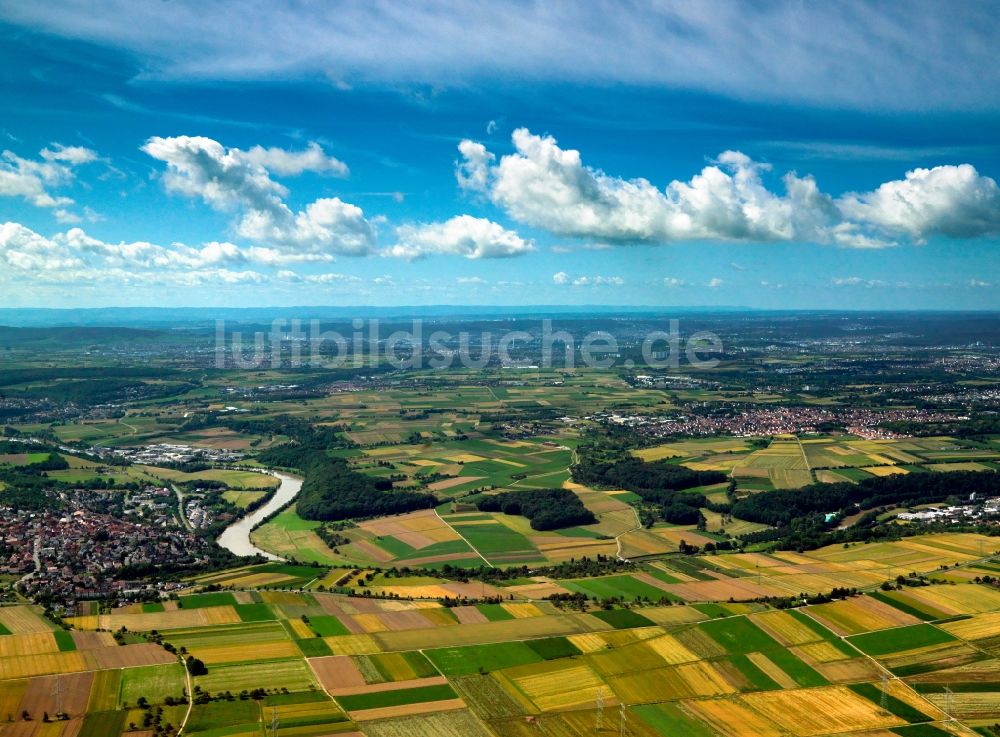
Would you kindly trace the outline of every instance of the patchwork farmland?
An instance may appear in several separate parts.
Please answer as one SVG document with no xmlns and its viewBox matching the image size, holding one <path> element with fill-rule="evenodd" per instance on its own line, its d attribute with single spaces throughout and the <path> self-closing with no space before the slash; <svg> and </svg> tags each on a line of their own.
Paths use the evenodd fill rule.
<svg viewBox="0 0 1000 737">
<path fill-rule="evenodd" d="M 708 569 L 685 569 L 672 558 L 638 572 L 575 579 L 522 581 L 486 588 L 435 577 L 372 576 L 367 595 L 330 593 L 320 582 L 331 578 L 324 568 L 267 564 L 212 574 L 191 584 L 205 590 L 162 601 L 67 617 L 60 626 L 25 604 L 0 608 L 0 735 L 142 735 L 182 732 L 193 737 L 260 736 L 276 721 L 279 735 L 480 735 L 484 737 L 546 733 L 583 736 L 617 729 L 623 717 L 628 735 L 823 737 L 830 735 L 973 735 L 1000 719 L 1000 593 L 991 586 L 960 578 L 979 564 L 980 539 L 967 535 L 936 535 L 873 546 L 822 549 L 806 554 L 719 554 Z M 888 580 L 885 562 L 930 573 L 946 564 L 952 579 L 862 594 L 811 605 L 775 610 L 762 601 L 731 602 L 737 588 L 718 588 L 711 597 L 696 587 L 747 581 L 760 588 L 821 588 L 840 574 Z M 537 595 L 539 586 L 585 595 L 585 604 L 562 607 Z M 182 662 L 190 656 L 205 665 L 188 676 Z M 629 601 L 628 608 L 599 602 Z"/>
</svg>

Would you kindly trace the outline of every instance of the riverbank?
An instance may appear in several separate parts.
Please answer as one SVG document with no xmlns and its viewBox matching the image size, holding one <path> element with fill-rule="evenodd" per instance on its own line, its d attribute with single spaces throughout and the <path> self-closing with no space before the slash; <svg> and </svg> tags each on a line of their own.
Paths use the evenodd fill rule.
<svg viewBox="0 0 1000 737">
<path fill-rule="evenodd" d="M 282 473 L 275 472 L 272 474 L 279 479 L 281 484 L 270 500 L 265 504 L 226 528 L 216 541 L 220 546 L 241 557 L 259 555 L 274 561 L 284 560 L 282 558 L 257 547 L 251 542 L 250 535 L 253 529 L 268 517 L 293 501 L 301 490 L 302 480 Z"/>
</svg>

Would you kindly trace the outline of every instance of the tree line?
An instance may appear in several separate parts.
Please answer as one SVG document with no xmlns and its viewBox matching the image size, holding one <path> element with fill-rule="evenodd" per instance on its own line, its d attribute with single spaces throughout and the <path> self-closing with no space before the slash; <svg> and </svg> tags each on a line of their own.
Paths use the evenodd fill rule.
<svg viewBox="0 0 1000 737">
<path fill-rule="evenodd" d="M 942 501 L 951 496 L 968 499 L 973 493 L 978 498 L 1000 496 L 1000 474 L 994 471 L 960 471 L 939 473 L 918 473 L 867 478 L 857 483 L 816 483 L 799 489 L 774 491 L 753 495 L 738 501 L 731 507 L 734 517 L 777 527 L 787 527 L 793 520 L 817 514 L 839 514 L 855 508 L 865 510 L 883 506 L 909 506 Z"/>
</svg>

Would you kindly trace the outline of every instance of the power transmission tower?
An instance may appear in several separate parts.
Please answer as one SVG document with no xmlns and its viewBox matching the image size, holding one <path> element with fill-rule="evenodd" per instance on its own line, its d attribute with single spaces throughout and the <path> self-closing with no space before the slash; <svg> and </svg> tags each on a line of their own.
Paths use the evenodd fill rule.
<svg viewBox="0 0 1000 737">
<path fill-rule="evenodd" d="M 272 737 L 277 737 L 278 733 L 279 720 L 278 717 L 277 708 L 272 708 L 271 731 Z"/>
<path fill-rule="evenodd" d="M 882 674 L 882 689 L 880 701 L 880 707 L 883 711 L 887 711 L 888 701 L 888 683 L 889 679 L 887 674 Z"/>
<path fill-rule="evenodd" d="M 603 727 L 604 708 L 605 704 L 604 699 L 604 691 L 603 687 L 599 687 L 597 692 L 596 701 L 596 706 L 597 710 L 596 719 L 595 731 L 600 732 Z"/>
<path fill-rule="evenodd" d="M 943 710 L 950 721 L 952 718 L 952 711 L 953 693 L 949 686 L 944 686 L 944 706 Z"/>
<path fill-rule="evenodd" d="M 625 705 L 623 702 L 620 706 L 620 737 L 624 737 L 626 728 L 626 716 Z"/>
</svg>

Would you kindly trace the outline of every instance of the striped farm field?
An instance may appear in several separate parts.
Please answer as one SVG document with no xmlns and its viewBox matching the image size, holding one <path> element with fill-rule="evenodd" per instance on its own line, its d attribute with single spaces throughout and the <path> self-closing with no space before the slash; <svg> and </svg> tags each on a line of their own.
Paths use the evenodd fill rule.
<svg viewBox="0 0 1000 737">
<path fill-rule="evenodd" d="M 973 584 L 961 584 L 953 586 L 935 586 L 912 588 L 899 591 L 887 592 L 886 596 L 925 613 L 931 618 L 942 619 L 968 614 L 973 614 L 1000 609 L 1000 590 Z"/>
<path fill-rule="evenodd" d="M 199 676 L 195 679 L 195 683 L 210 692 L 229 690 L 236 693 L 244 689 L 251 690 L 257 688 L 286 688 L 291 691 L 306 691 L 318 685 L 313 673 L 302 658 L 261 663 L 257 662 L 247 662 L 233 665 L 209 666 L 207 675 Z"/>
<path fill-rule="evenodd" d="M 749 616 L 751 620 L 777 641 L 786 646 L 800 645 L 828 639 L 833 636 L 829 631 L 809 616 L 795 610 L 762 613 Z"/>
<path fill-rule="evenodd" d="M 608 683 L 617 696 L 623 701 L 631 704 L 733 694 L 739 690 L 719 667 L 707 660 L 652 670 L 609 677 Z"/>
<path fill-rule="evenodd" d="M 204 627 L 223 624 L 233 624 L 242 621 L 233 606 L 223 606 L 198 609 L 184 609 L 154 613 L 117 613 L 86 617 L 71 617 L 66 621 L 82 629 L 97 629 L 116 630 L 123 627 L 132 631 L 170 630 L 191 627 Z"/>
<path fill-rule="evenodd" d="M 502 676 L 516 685 L 517 689 L 526 696 L 542 711 L 564 710 L 595 702 L 598 689 L 605 686 L 599 675 L 585 664 L 569 659 L 521 666 L 504 670 Z"/>
<path fill-rule="evenodd" d="M 15 679 L 57 673 L 78 672 L 88 670 L 87 663 L 83 653 L 76 651 L 69 652 L 54 652 L 41 654 L 25 655 L 0 659 L 0 680 Z"/>
<path fill-rule="evenodd" d="M 20 605 L 16 606 L 0 606 L 0 625 L 10 633 L 15 634 L 46 632 L 52 631 L 55 627 L 52 623 L 43 618 L 40 611 L 33 607 Z"/>
<path fill-rule="evenodd" d="M 237 644 L 211 646 L 207 645 L 199 645 L 188 648 L 189 652 L 209 665 L 231 663 L 238 663 L 246 659 L 249 653 L 255 661 L 280 660 L 299 656 L 300 652 L 296 645 L 290 640 L 284 641 L 262 642 L 254 643 L 249 651 L 247 645 Z"/>
<path fill-rule="evenodd" d="M 909 625 L 918 624 L 920 619 L 871 597 L 860 596 L 808 608 L 809 615 L 817 620 L 836 633 L 842 635 L 851 635 Z"/>
<path fill-rule="evenodd" d="M 988 638 L 1000 640 L 1000 611 L 975 615 L 967 619 L 961 619 L 957 621 L 941 623 L 939 627 L 955 637 L 969 641 L 983 640 Z"/>
<path fill-rule="evenodd" d="M 47 631 L 0 637 L 0 658 L 5 658 L 21 656 L 27 656 L 52 652 L 57 652 L 61 649 L 54 636 L 54 632 Z"/>
<path fill-rule="evenodd" d="M 878 705 L 843 686 L 831 686 L 822 688 L 774 691 L 749 694 L 738 697 L 738 701 L 748 706 L 772 724 L 789 733 L 802 737 L 888 728 L 905 725 L 906 720 L 880 709 Z"/>
<path fill-rule="evenodd" d="M 492 733 L 476 717 L 466 710 L 451 711 L 453 712 L 385 719 L 365 723 L 365 734 L 369 737 L 492 737 Z"/>
</svg>

